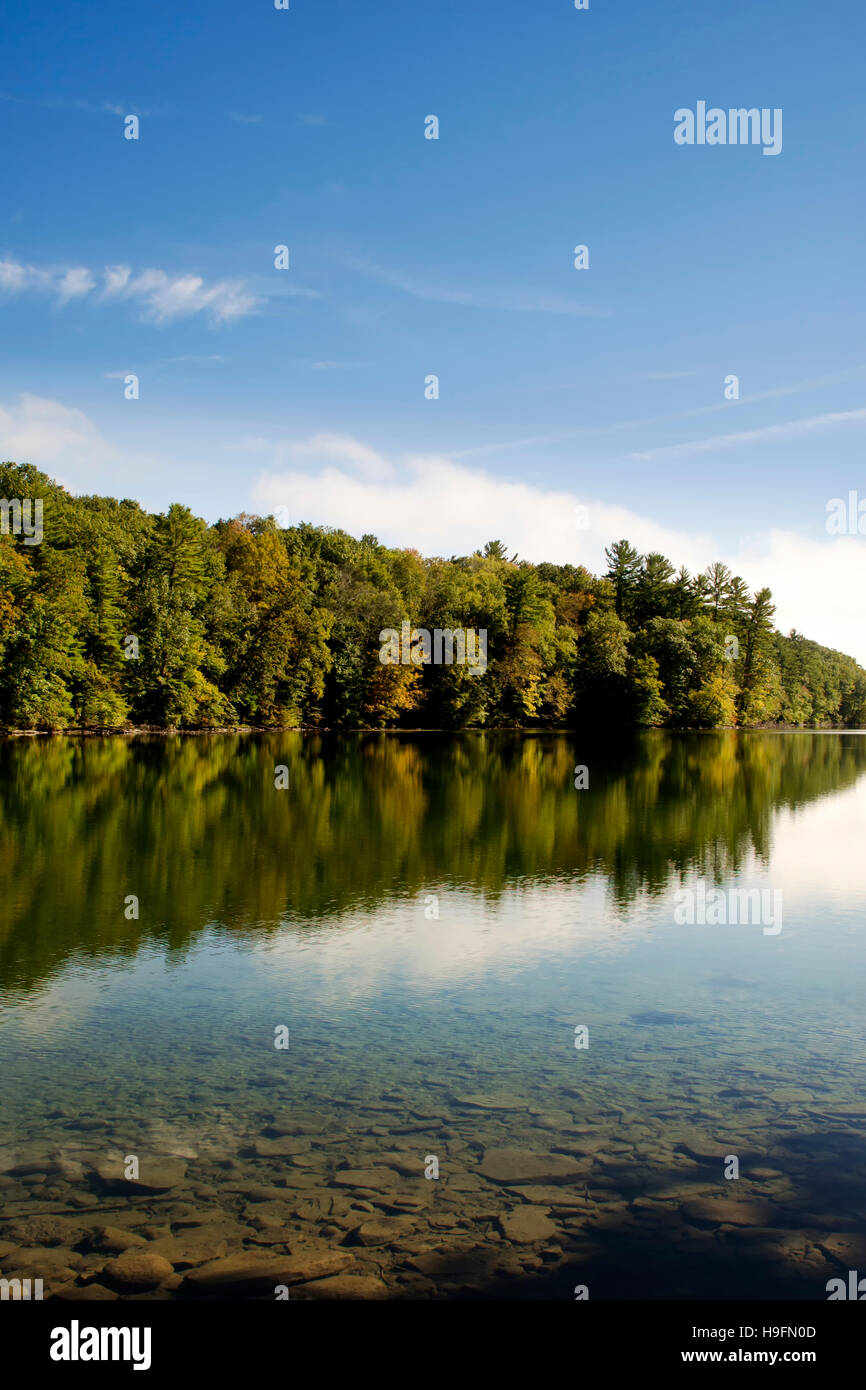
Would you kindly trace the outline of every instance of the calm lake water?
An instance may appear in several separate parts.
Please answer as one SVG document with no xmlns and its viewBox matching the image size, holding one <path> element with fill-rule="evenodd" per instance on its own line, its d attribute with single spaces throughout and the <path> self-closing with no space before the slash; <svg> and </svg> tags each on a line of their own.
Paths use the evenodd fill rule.
<svg viewBox="0 0 866 1390">
<path fill-rule="evenodd" d="M 291 1297 L 572 1298 L 580 1285 L 594 1298 L 826 1298 L 826 1280 L 866 1267 L 866 1019 L 863 1004 L 866 951 L 866 737 L 855 733 L 650 733 L 607 741 L 576 734 L 299 735 L 17 740 L 0 743 L 0 1273 L 43 1278 L 47 1298 L 273 1297 L 276 1284 L 292 1283 Z M 735 888 L 766 890 L 777 914 L 731 922 Z M 728 920 L 683 922 L 684 889 L 721 905 Z M 589 787 L 575 789 L 575 766 L 588 767 Z"/>
</svg>

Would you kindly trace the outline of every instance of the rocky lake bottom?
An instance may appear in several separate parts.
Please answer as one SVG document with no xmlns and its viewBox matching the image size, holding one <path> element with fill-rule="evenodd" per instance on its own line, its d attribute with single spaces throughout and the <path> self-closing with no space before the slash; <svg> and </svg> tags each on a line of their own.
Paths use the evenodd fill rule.
<svg viewBox="0 0 866 1390">
<path fill-rule="evenodd" d="M 0 814 L 6 851 L 0 863 L 0 1280 L 42 1280 L 42 1298 L 64 1301 L 250 1299 L 826 1299 L 828 1280 L 866 1274 L 866 1029 L 862 1005 L 866 942 L 866 890 L 860 866 L 866 817 L 866 738 L 794 735 L 642 738 L 633 750 L 583 757 L 578 737 L 423 740 L 257 740 L 0 749 Z M 702 880 L 784 892 L 784 917 L 769 935 L 759 925 L 687 925 L 674 915 L 675 891 Z M 287 763 L 292 797 L 274 801 L 272 767 Z M 570 770 L 589 760 L 592 791 L 576 793 Z M 123 912 L 133 893 L 140 915 Z"/>
<path fill-rule="evenodd" d="M 153 1120 L 131 1124 L 128 1107 L 58 1105 L 21 1141 L 0 1148 L 0 1270 L 5 1278 L 42 1278 L 45 1296 L 68 1300 L 226 1298 L 300 1298 L 574 1298 L 582 1285 L 593 1298 L 824 1298 L 826 1280 L 866 1266 L 866 1200 L 860 1179 L 866 1142 L 866 1102 L 856 1100 L 855 1068 L 841 1069 L 828 1084 L 820 1050 L 804 1057 L 796 1085 L 770 1055 L 751 1067 L 716 1041 L 708 1070 L 694 1063 L 707 1041 L 700 1029 L 661 1017 L 650 1024 L 625 1021 L 618 1061 L 631 1075 L 631 1089 L 563 1082 L 564 1065 L 538 1064 L 533 1092 L 501 1091 L 501 1068 L 440 1068 L 435 1082 L 353 1086 L 351 1095 L 319 1086 L 300 1093 L 272 1068 L 238 1083 L 239 1097 L 198 1086 L 163 1119 L 152 1097 Z M 722 1176 L 728 1154 L 740 1160 L 736 1182 Z M 138 1156 L 138 1180 L 124 1177 L 126 1158 Z"/>
</svg>

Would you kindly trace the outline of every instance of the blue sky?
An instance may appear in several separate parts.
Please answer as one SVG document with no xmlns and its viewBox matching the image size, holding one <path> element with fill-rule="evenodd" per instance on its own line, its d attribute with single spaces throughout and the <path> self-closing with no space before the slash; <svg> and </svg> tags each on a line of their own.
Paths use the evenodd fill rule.
<svg viewBox="0 0 866 1390">
<path fill-rule="evenodd" d="M 0 239 L 0 453 L 36 463 L 77 491 L 134 496 L 153 509 L 179 499 L 209 518 L 280 507 L 285 518 L 328 522 L 435 553 L 462 553 L 497 535 L 525 556 L 601 565 L 601 546 L 622 534 L 696 568 L 721 557 L 777 595 L 779 622 L 866 657 L 862 620 L 866 537 L 830 538 L 825 531 L 826 501 L 865 486 L 866 385 L 862 256 L 866 146 L 862 70 L 866 16 L 855 0 L 734 0 L 720 7 L 679 0 L 592 0 L 584 13 L 569 0 L 438 0 L 293 0 L 287 13 L 265 0 L 123 7 L 92 0 L 84 7 L 23 8 L 5 19 L 0 132 L 5 157 Z M 754 146 L 680 147 L 673 141 L 674 111 L 697 104 L 783 109 L 783 150 L 773 158 Z M 140 140 L 123 139 L 125 115 L 140 116 Z M 274 270 L 275 245 L 290 246 L 290 270 Z M 589 245 L 589 270 L 573 269 L 575 244 Z M 140 399 L 124 400 L 124 376 L 139 376 Z M 725 401 L 724 379 L 739 376 L 740 400 Z M 440 377 L 440 399 L 424 399 L 425 377 Z M 440 118 L 439 141 L 423 138 L 428 114 Z"/>
</svg>

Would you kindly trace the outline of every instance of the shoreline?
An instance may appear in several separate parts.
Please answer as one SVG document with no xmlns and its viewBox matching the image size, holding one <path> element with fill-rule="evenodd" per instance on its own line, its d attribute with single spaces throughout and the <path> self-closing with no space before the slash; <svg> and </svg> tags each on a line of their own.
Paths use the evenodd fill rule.
<svg viewBox="0 0 866 1390">
<path fill-rule="evenodd" d="M 221 735 L 297 733 L 314 735 L 381 734 L 411 735 L 424 734 L 469 734 L 518 733 L 535 736 L 558 734 L 583 734 L 587 730 L 573 726 L 530 727 L 519 725 L 501 725 L 486 727 L 445 728 L 432 726 L 404 727 L 287 725 L 283 726 L 230 725 L 201 728 L 181 728 L 169 726 L 139 726 L 118 728 L 77 726 L 60 729 L 38 729 L 0 728 L 0 739 L 71 737 L 83 738 L 194 737 Z M 608 727 L 594 726 L 593 732 L 597 734 L 627 734 L 649 732 L 708 734 L 723 732 L 774 732 L 845 733 L 866 732 L 863 726 L 829 725 L 799 725 L 780 723 L 764 723 L 751 725 L 685 726 L 668 725 Z"/>
</svg>

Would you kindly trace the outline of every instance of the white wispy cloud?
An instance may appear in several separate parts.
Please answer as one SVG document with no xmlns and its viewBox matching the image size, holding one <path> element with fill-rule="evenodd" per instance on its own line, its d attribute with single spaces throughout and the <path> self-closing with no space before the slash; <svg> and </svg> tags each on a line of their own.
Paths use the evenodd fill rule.
<svg viewBox="0 0 866 1390">
<path fill-rule="evenodd" d="M 23 265 L 11 259 L 0 260 L 0 291 L 11 294 L 19 293 L 29 289 L 44 287 L 44 281 L 39 279 L 40 273 L 32 267 Z"/>
<path fill-rule="evenodd" d="M 723 400 L 680 411 L 617 421 L 599 425 L 586 425 L 558 432 L 498 441 L 451 452 L 448 457 L 458 459 L 512 449 L 558 443 L 583 437 L 609 436 L 726 412 L 739 412 L 750 405 L 840 384 L 863 376 L 866 372 L 866 366 L 859 365 L 837 373 L 748 394 L 735 401 Z M 755 431 L 741 432 L 734 434 L 715 436 L 710 438 L 730 441 L 755 442 Z M 693 443 L 659 446 L 655 452 L 688 451 L 696 447 Z M 653 450 L 630 454 L 631 459 L 644 459 L 652 455 Z M 575 383 L 564 383 L 551 389 L 573 389 Z M 824 415 L 811 418 L 832 420 L 833 416 Z"/>
<path fill-rule="evenodd" d="M 107 437 L 85 411 L 57 400 L 24 392 L 11 401 L 0 403 L 0 460 L 33 464 L 73 493 L 98 493 L 118 497 L 133 497 L 157 511 L 163 494 L 176 494 L 176 479 L 182 475 L 185 461 L 173 456 L 167 446 L 151 452 L 139 446 L 138 424 L 131 424 L 120 441 Z M 109 378 L 126 375 L 110 372 Z"/>
<path fill-rule="evenodd" d="M 307 440 L 271 440 L 260 437 L 250 437 L 241 441 L 239 446 L 243 451 L 266 456 L 273 466 L 280 467 L 288 464 L 305 465 L 324 462 L 341 464 L 353 470 L 367 481 L 380 481 L 394 476 L 394 467 L 381 453 L 350 436 L 337 433 L 320 433 Z"/>
<path fill-rule="evenodd" d="M 261 512 L 283 511 L 289 519 L 339 527 L 355 535 L 371 532 L 388 544 L 417 548 L 426 555 L 468 554 L 496 536 L 525 559 L 585 565 L 596 574 L 606 570 L 604 548 L 625 535 L 643 552 L 658 550 L 697 573 L 717 558 L 743 577 L 753 590 L 768 584 L 776 602 L 776 624 L 783 632 L 793 627 L 820 642 L 852 654 L 866 665 L 866 638 L 862 618 L 862 595 L 866 587 L 866 537 L 806 535 L 777 527 L 755 532 L 734 546 L 719 544 L 709 528 L 699 533 L 669 525 L 625 507 L 597 500 L 590 494 L 497 477 L 442 456 L 415 454 L 396 460 L 352 435 L 322 432 L 307 439 L 248 438 L 230 447 L 233 453 L 246 453 L 262 467 L 248 500 Z M 24 393 L 14 403 L 0 405 L 0 458 L 33 463 L 74 491 L 93 491 L 96 485 L 116 495 L 136 496 L 159 479 L 157 506 L 165 506 L 182 466 L 163 448 L 148 457 L 129 444 L 110 441 L 84 411 L 51 399 Z M 247 500 L 238 496 L 238 511 Z"/>
<path fill-rule="evenodd" d="M 258 302 L 241 281 L 221 281 L 207 286 L 202 277 L 190 274 L 170 275 L 162 270 L 146 270 L 132 276 L 127 267 L 114 267 L 112 280 L 106 283 L 103 299 L 132 299 L 141 302 L 146 317 L 159 324 L 205 312 L 214 324 L 227 323 L 254 312 Z M 125 277 L 121 286 L 118 272 L 125 272 Z"/>
<path fill-rule="evenodd" d="M 0 91 L 0 100 L 31 106 L 49 111 L 60 110 L 79 111 L 95 115 L 109 115 L 121 118 L 133 113 L 140 117 L 166 114 L 164 110 L 157 111 L 144 108 L 135 103 L 123 103 L 106 100 L 100 102 L 87 99 L 63 97 L 39 97 L 26 93 L 24 97 Z"/>
<path fill-rule="evenodd" d="M 107 101 L 96 103 L 80 99 L 73 102 L 58 99 L 45 101 L 40 104 L 50 108 L 71 107 L 93 114 L 109 114 L 120 117 L 133 113 L 143 117 L 152 113 L 137 106 Z"/>
<path fill-rule="evenodd" d="M 565 296 L 515 288 L 472 290 L 444 286 L 386 268 L 365 259 L 346 258 L 345 263 L 351 268 L 392 288 L 419 299 L 468 307 L 523 313 L 543 313 L 582 316 L 606 316 L 607 311 L 580 303 Z"/>
<path fill-rule="evenodd" d="M 63 97 L 34 98 L 28 94 L 22 97 L 0 91 L 0 100 L 22 104 L 33 105 L 50 110 L 62 109 L 79 110 L 92 114 L 107 114 L 118 116 L 134 113 L 140 116 L 154 114 L 135 105 L 117 103 L 109 101 L 95 102 L 85 99 L 71 99 Z"/>
<path fill-rule="evenodd" d="M 644 461 L 662 456 L 690 455 L 696 453 L 707 453 L 739 446 L 796 438 L 822 429 L 866 421 L 866 407 L 842 412 L 832 412 L 761 427 L 674 444 L 661 446 L 631 454 L 631 459 Z"/>
<path fill-rule="evenodd" d="M 687 370 L 647 371 L 633 374 L 636 379 L 647 381 L 660 381 L 677 380 L 696 377 L 709 374 L 707 368 L 699 370 L 693 369 Z"/>
<path fill-rule="evenodd" d="M 63 304 L 87 294 L 95 287 L 96 281 L 90 270 L 84 267 L 80 267 L 66 270 L 57 286 L 59 302 Z"/>
<path fill-rule="evenodd" d="M 17 462 L 31 462 L 67 485 L 70 473 L 81 467 L 90 468 L 101 463 L 112 463 L 117 457 L 117 452 L 104 438 L 85 412 L 52 399 L 23 392 L 13 404 L 0 406 L 0 458 Z"/>
<path fill-rule="evenodd" d="M 12 295 L 34 292 L 51 296 L 58 307 L 89 297 L 95 304 L 128 299 L 137 304 L 146 320 L 159 324 L 203 313 L 214 326 L 232 322 L 256 311 L 261 299 L 241 280 L 223 280 L 209 284 L 200 276 L 186 273 L 172 274 L 160 269 L 146 269 L 136 273 L 127 265 L 109 266 L 97 273 L 86 267 L 37 267 L 9 257 L 0 261 L 0 292 Z"/>
<path fill-rule="evenodd" d="M 254 501 L 265 508 L 282 507 L 295 519 L 337 526 L 353 533 L 372 532 L 390 544 L 414 546 L 426 554 L 470 553 L 498 535 L 524 558 L 604 567 L 604 546 L 625 534 L 643 550 L 676 551 L 682 562 L 703 567 L 712 544 L 709 535 L 682 534 L 619 506 L 591 502 L 586 496 L 496 477 L 437 455 L 409 455 L 398 470 L 387 458 L 350 437 L 319 435 L 305 443 L 264 440 L 245 441 L 245 447 L 269 456 L 274 470 L 262 474 L 253 488 Z M 589 526 L 577 525 L 586 518 L 575 509 L 587 507 Z M 322 461 L 322 468 L 310 472 L 310 462 Z M 296 465 L 283 472 L 276 471 L 287 462 Z"/>
<path fill-rule="evenodd" d="M 337 526 L 355 535 L 371 532 L 388 544 L 413 547 L 428 555 L 468 554 L 497 536 L 524 559 L 585 565 L 596 574 L 606 570 L 604 548 L 624 535 L 644 553 L 657 550 L 696 573 L 718 558 L 743 577 L 753 590 L 766 585 L 773 590 L 777 626 L 784 632 L 794 627 L 818 641 L 854 655 L 866 665 L 866 638 L 862 618 L 862 595 L 866 587 L 866 537 L 813 538 L 778 528 L 746 538 L 734 548 L 718 543 L 709 530 L 699 533 L 661 524 L 628 508 L 594 500 L 591 496 L 497 477 L 441 456 L 409 455 L 397 466 L 373 450 L 379 472 L 355 466 L 355 457 L 368 464 L 366 446 L 346 436 L 317 436 L 306 444 L 273 445 L 259 438 L 254 452 L 270 456 L 271 467 L 260 475 L 253 488 L 253 505 L 264 511 L 280 509 L 292 520 Z M 308 467 L 318 458 L 320 467 Z"/>
<path fill-rule="evenodd" d="M 182 363 L 186 364 L 221 363 L 225 362 L 225 357 L 220 354 L 183 354 L 178 356 L 162 359 L 162 364 L 171 364 Z"/>
</svg>

